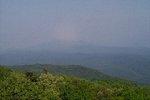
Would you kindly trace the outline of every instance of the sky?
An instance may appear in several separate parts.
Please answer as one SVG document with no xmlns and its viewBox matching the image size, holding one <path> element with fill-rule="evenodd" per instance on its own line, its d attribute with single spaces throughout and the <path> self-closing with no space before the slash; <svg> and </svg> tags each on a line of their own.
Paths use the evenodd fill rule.
<svg viewBox="0 0 150 100">
<path fill-rule="evenodd" d="M 17 49 L 26 49 L 35 47 L 39 47 L 45 44 L 60 44 L 65 47 L 69 47 L 77 44 L 88 45 L 106 46 L 129 47 L 150 47 L 150 0 L 0 0 L 0 45 L 1 51 Z"/>
</svg>

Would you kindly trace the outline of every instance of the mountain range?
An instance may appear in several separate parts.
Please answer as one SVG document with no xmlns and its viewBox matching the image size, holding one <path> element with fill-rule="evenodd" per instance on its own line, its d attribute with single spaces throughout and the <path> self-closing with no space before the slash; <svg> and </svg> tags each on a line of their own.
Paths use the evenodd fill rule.
<svg viewBox="0 0 150 100">
<path fill-rule="evenodd" d="M 52 45 L 48 47 L 48 43 L 46 46 L 38 46 L 42 49 L 37 49 L 38 47 L 31 49 L 23 50 L 14 50 L 0 54 L 0 64 L 5 65 L 16 65 L 33 64 L 37 63 L 42 64 L 64 65 L 81 65 L 86 66 L 89 68 L 93 68 L 105 74 L 115 77 L 123 78 L 139 82 L 140 83 L 150 83 L 150 72 L 149 74 L 150 68 L 150 49 L 148 48 L 140 48 L 120 47 L 102 47 L 90 45 L 76 45 L 72 47 L 69 48 L 61 46 L 61 44 L 59 48 L 59 44 L 57 47 Z"/>
</svg>

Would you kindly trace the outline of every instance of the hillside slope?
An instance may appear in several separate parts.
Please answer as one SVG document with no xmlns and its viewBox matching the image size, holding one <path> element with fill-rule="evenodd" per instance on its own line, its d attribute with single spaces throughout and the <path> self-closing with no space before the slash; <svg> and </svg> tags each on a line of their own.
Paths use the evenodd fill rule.
<svg viewBox="0 0 150 100">
<path fill-rule="evenodd" d="M 59 75 L 55 75 L 48 73 L 40 73 L 39 75 L 31 72 L 30 73 L 26 73 L 18 71 L 14 71 L 0 66 L 0 76 L 1 74 L 0 81 L 0 99 L 3 100 L 26 100 L 30 99 L 35 100 L 82 100 L 149 100 L 150 98 L 150 87 L 140 86 L 137 85 L 127 81 L 127 82 L 119 80 L 117 81 L 113 80 L 113 81 L 109 80 L 105 81 L 98 81 L 100 80 L 94 81 L 95 82 L 72 77 Z"/>
<path fill-rule="evenodd" d="M 8 66 L 11 68 L 25 71 L 40 72 L 44 69 L 42 68 L 45 68 L 50 72 L 54 74 L 62 74 L 72 76 L 78 77 L 82 78 L 95 80 L 98 79 L 113 79 L 113 77 L 111 77 L 100 72 L 100 71 L 93 69 L 89 68 L 79 65 L 60 65 L 44 64 L 35 64 L 31 65 L 24 65 L 12 66 Z"/>
</svg>

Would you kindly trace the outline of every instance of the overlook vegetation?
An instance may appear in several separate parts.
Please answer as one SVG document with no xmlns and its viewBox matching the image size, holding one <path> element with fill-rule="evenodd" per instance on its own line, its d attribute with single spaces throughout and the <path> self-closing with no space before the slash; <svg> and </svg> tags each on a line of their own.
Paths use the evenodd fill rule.
<svg viewBox="0 0 150 100">
<path fill-rule="evenodd" d="M 29 71 L 23 72 L 14 70 L 1 66 L 0 69 L 0 100 L 149 100 L 150 98 L 150 87 L 148 86 L 140 86 L 132 82 L 118 79 L 114 80 L 109 79 L 95 80 L 93 81 L 79 78 L 70 76 L 62 75 L 51 74 L 45 70 L 40 73 L 36 73 Z"/>
</svg>

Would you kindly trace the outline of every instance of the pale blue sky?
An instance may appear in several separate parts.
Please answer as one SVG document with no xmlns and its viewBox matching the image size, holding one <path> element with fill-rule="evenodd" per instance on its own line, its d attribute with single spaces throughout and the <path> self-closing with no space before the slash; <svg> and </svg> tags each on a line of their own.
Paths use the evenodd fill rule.
<svg viewBox="0 0 150 100">
<path fill-rule="evenodd" d="M 54 44 L 57 42 L 64 43 L 62 44 L 68 46 L 82 43 L 83 45 L 86 44 L 104 46 L 139 47 L 150 47 L 150 0 L 0 0 L 0 46 L 3 50 L 12 49 L 29 48 L 43 44 L 49 43 Z"/>
</svg>

